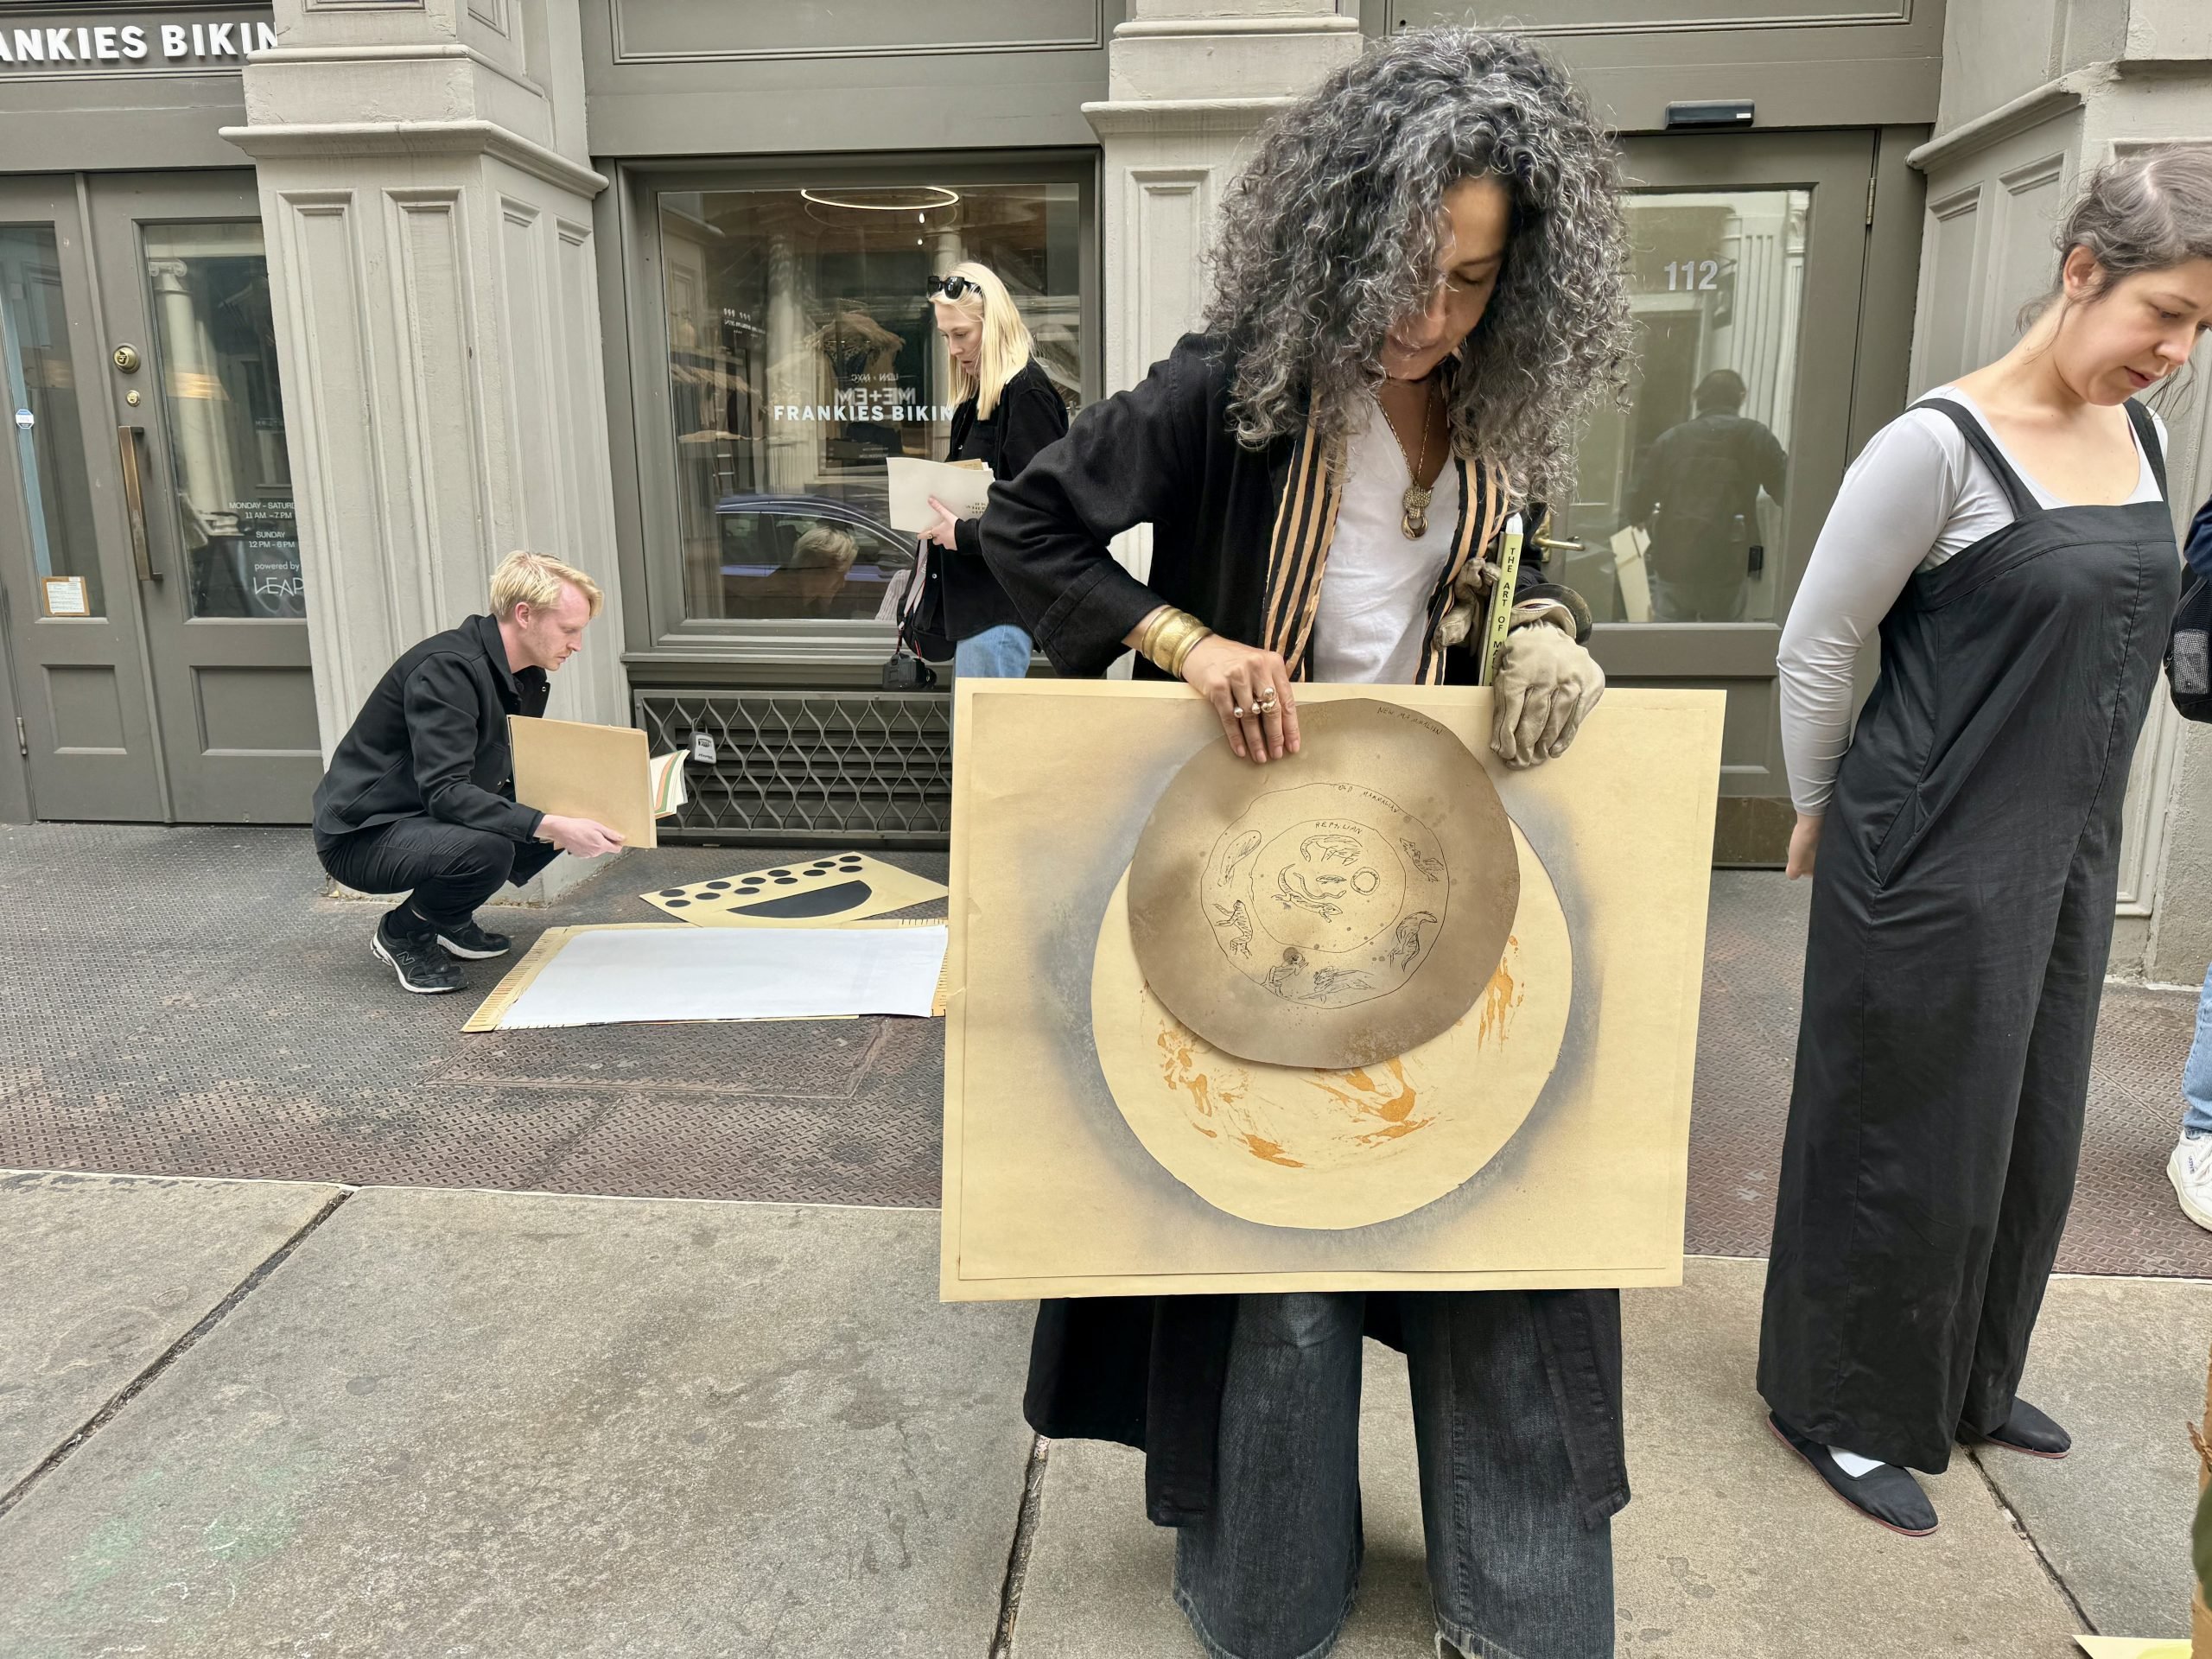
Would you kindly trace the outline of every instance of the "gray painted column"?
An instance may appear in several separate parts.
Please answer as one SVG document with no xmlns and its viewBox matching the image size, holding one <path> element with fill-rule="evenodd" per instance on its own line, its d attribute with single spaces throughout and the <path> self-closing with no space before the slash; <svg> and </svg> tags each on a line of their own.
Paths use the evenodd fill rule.
<svg viewBox="0 0 2212 1659">
<path fill-rule="evenodd" d="M 1082 107 L 1103 146 L 1103 246 L 1106 274 L 1105 388 L 1109 392 L 1133 386 L 1198 319 L 1205 297 L 1201 263 L 1223 190 L 1237 168 L 1251 136 L 1269 118 L 1360 50 L 1358 17 L 1338 15 L 1335 0 L 1246 0 L 1209 5 L 1185 0 L 1131 0 L 1128 19 L 1116 28 L 1109 54 L 1109 98 Z"/>
<path fill-rule="evenodd" d="M 591 200 L 607 181 L 588 167 L 577 0 L 425 0 L 418 7 L 346 8 L 317 0 L 276 0 L 279 48 L 257 55 L 244 73 L 248 124 L 223 133 L 257 163 L 296 488 L 321 741 L 327 754 L 390 662 L 416 641 L 485 607 L 488 572 L 508 550 L 527 547 L 587 569 L 606 591 L 607 607 L 579 656 L 555 677 L 552 715 L 628 725 L 604 404 Z"/>
<path fill-rule="evenodd" d="M 1103 316 L 1105 391 L 1133 387 L 1198 322 L 1207 296 L 1203 262 L 1223 192 L 1242 163 L 1251 138 L 1268 120 L 1361 49 L 1358 17 L 1338 15 L 1335 0 L 1131 0 L 1128 18 L 1116 28 L 1109 52 L 1109 98 L 1082 107 L 1103 143 L 1102 246 L 1105 276 Z M 1116 556 L 1141 575 L 1149 568 L 1149 529 L 1141 527 L 1116 541 Z"/>
</svg>

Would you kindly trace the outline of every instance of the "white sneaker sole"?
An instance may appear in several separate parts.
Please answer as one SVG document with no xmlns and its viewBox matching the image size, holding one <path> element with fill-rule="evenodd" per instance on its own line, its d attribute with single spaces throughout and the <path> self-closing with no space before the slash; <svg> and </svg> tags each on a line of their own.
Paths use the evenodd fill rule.
<svg viewBox="0 0 2212 1659">
<path fill-rule="evenodd" d="M 410 993 L 428 995 L 448 994 L 462 988 L 460 985 L 428 985 L 411 982 L 391 955 L 383 944 L 380 938 L 372 938 L 372 955 L 393 970 L 402 988 Z"/>
<path fill-rule="evenodd" d="M 2180 1152 L 2177 1147 L 2170 1155 L 2166 1168 L 2170 1182 L 2174 1188 L 2181 1210 L 2187 1217 L 2201 1228 L 2212 1231 L 2212 1214 L 2201 1207 L 2191 1198 L 2179 1166 Z"/>
<path fill-rule="evenodd" d="M 488 960 L 506 955 L 512 947 L 502 947 L 497 950 L 485 950 L 467 949 L 441 934 L 436 936 L 436 944 L 450 957 L 464 960 Z"/>
</svg>

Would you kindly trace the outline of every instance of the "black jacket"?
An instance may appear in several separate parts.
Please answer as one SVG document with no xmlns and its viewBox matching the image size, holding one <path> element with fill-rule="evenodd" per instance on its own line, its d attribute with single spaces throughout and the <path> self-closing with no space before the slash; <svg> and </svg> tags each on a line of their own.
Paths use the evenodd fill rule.
<svg viewBox="0 0 2212 1659">
<path fill-rule="evenodd" d="M 1257 452 L 1239 447 L 1228 425 L 1228 377 L 1205 340 L 1187 336 L 1140 386 L 1089 407 L 1065 437 L 994 494 L 982 524 L 983 555 L 1029 618 L 1033 635 L 1063 674 L 1098 676 L 1123 652 L 1122 638 L 1159 602 L 1177 604 L 1231 638 L 1281 651 L 1296 672 L 1310 644 L 1310 624 L 1334 510 L 1327 469 L 1314 463 L 1309 438 L 1286 439 Z M 1103 1439 L 1145 1450 L 1147 1514 L 1160 1525 L 1198 1521 L 1211 1507 L 1221 1397 L 1236 1306 L 1233 1296 L 1188 1295 L 1047 1301 L 1039 1306 L 1024 1406 L 1028 1421 L 1046 1437 Z M 1541 1291 L 1529 1295 L 1586 1522 L 1592 1526 L 1626 1503 L 1618 1300 L 1613 1291 Z M 1472 679 L 1472 657 L 1434 643 L 1452 571 L 1495 539 L 1510 504 L 1495 470 L 1467 467 L 1455 556 L 1432 600 L 1424 679 Z M 1147 520 L 1154 527 L 1148 582 L 1140 582 L 1114 561 L 1104 544 L 1113 535 Z M 1401 1347 L 1395 1297 L 1375 1294 L 1367 1300 L 1369 1334 Z M 1557 598 L 1586 618 L 1578 599 L 1541 582 L 1532 560 L 1523 569 L 1518 598 Z"/>
<path fill-rule="evenodd" d="M 336 750 L 314 798 L 314 830 L 319 848 L 346 834 L 406 817 L 423 816 L 527 842 L 534 836 L 543 813 L 515 803 L 507 716 L 542 716 L 549 693 L 548 676 L 539 667 L 510 671 L 498 622 L 481 614 L 410 648 L 382 677 Z"/>
<path fill-rule="evenodd" d="M 1661 434 L 1636 470 L 1624 516 L 1639 525 L 1649 524 L 1656 573 L 1683 580 L 1742 580 L 1745 549 L 1760 539 L 1756 503 L 1762 489 L 1777 503 L 1783 498 L 1787 455 L 1771 430 L 1756 420 L 1719 410 L 1707 410 Z"/>
<path fill-rule="evenodd" d="M 982 459 L 989 464 L 995 480 L 1008 480 L 1018 475 L 1038 453 L 1064 435 L 1070 427 L 1066 404 L 1034 357 L 1007 379 L 991 416 L 979 420 L 973 396 L 957 407 L 951 422 L 948 461 Z M 981 546 L 980 519 L 957 520 L 955 556 L 945 559 L 943 579 L 947 631 L 955 641 L 971 638 L 1001 624 L 1023 625 L 1022 616 L 985 563 Z"/>
</svg>

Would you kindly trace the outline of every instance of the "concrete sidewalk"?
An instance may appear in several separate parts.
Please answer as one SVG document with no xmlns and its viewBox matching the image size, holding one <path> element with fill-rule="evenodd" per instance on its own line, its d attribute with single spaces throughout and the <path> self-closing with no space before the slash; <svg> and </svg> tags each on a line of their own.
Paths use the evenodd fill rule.
<svg viewBox="0 0 2212 1659">
<path fill-rule="evenodd" d="M 920 1211 L 26 1173 L 0 1180 L 0 1654 L 20 1659 L 108 1655 L 528 1656 L 1197 1656 L 1165 1598 L 1171 1537 L 1141 1521 L 1138 1459 L 1090 1444 L 1036 1446 L 1019 1417 L 1028 1308 L 936 1304 L 937 1216 Z M 1629 1656 L 2063 1656 L 2076 1629 L 2158 1637 L 2186 1630 L 2186 1523 L 2196 1483 L 2183 1422 L 2201 1409 L 2212 1283 L 2148 1279 L 2063 1279 L 2053 1285 L 2028 1392 L 2075 1431 L 2080 1450 L 2063 1464 L 1963 1454 L 1932 1487 L 1943 1527 L 1927 1541 L 1900 1540 L 1853 1516 L 1767 1435 L 1749 1386 L 1762 1265 L 1701 1257 L 1685 1287 L 1626 1299 L 1632 1505 L 1616 1525 L 1621 1652 Z M 1369 1571 L 1344 1653 L 1351 1658 L 1429 1651 L 1402 1363 L 1374 1349 L 1365 1424 Z"/>
<path fill-rule="evenodd" d="M 303 830 L 46 823 L 0 829 L 0 951 L 17 973 L 0 1057 L 0 1166 L 753 1201 L 931 1206 L 939 1189 L 943 1038 L 940 1022 L 911 1020 L 631 1026 L 465 1035 L 461 1026 L 510 963 L 469 964 L 470 995 L 408 997 L 366 949 L 378 907 L 317 898 L 323 880 Z M 1796 1033 L 1808 887 L 1771 873 L 1716 872 L 1712 881 L 1685 1224 L 1690 1249 L 1715 1255 L 1761 1255 L 1769 1238 Z M 2068 1271 L 2212 1278 L 2212 1236 L 2181 1216 L 2162 1173 L 2182 1111 L 2177 1081 L 2195 1020 L 2192 994 L 2108 985 L 2097 1038 L 2079 1179 L 2058 1265 Z M 543 925 L 668 921 L 641 893 L 777 863 L 772 849 L 688 846 L 629 853 L 546 909 L 498 916 L 525 948 Z M 899 853 L 890 861 L 941 879 L 944 855 Z"/>
</svg>

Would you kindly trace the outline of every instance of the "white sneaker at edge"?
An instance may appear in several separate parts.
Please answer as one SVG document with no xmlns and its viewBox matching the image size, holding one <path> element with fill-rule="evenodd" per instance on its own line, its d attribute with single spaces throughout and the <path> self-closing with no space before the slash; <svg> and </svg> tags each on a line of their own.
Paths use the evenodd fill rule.
<svg viewBox="0 0 2212 1659">
<path fill-rule="evenodd" d="M 2167 1172 L 2183 1213 L 2199 1226 L 2212 1230 L 2212 1134 L 2193 1137 L 2183 1135 L 2168 1160 Z"/>
</svg>

